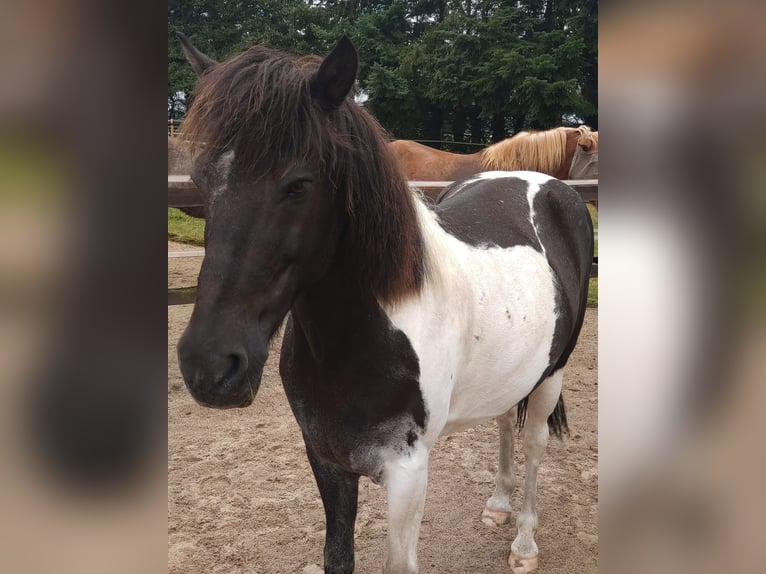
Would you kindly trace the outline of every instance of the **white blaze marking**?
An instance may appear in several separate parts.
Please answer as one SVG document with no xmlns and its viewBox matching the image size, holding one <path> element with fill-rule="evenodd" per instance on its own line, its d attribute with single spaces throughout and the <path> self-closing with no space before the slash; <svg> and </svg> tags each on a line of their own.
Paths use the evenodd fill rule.
<svg viewBox="0 0 766 574">
<path fill-rule="evenodd" d="M 216 164 L 216 180 L 217 184 L 211 192 L 212 199 L 216 199 L 228 189 L 229 178 L 232 165 L 235 157 L 235 153 L 233 150 L 229 150 L 220 156 Z"/>
</svg>

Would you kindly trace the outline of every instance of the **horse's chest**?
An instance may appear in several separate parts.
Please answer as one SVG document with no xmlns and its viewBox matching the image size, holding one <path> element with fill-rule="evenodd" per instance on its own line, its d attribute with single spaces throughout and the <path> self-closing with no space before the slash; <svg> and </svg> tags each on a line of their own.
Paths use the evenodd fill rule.
<svg viewBox="0 0 766 574">
<path fill-rule="evenodd" d="M 318 360 L 301 336 L 285 335 L 291 338 L 283 350 L 282 373 L 284 387 L 297 421 L 307 442 L 318 456 L 351 471 L 375 477 L 379 472 L 387 452 L 401 452 L 412 447 L 425 430 L 427 415 L 419 384 L 420 372 L 419 361 L 403 332 L 392 330 L 386 336 L 348 342 L 344 352 L 327 354 Z"/>
</svg>

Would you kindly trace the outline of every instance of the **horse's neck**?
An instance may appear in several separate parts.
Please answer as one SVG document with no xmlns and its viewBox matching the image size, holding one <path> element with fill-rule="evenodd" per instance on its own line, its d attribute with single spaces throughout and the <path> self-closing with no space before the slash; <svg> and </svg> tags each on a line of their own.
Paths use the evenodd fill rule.
<svg viewBox="0 0 766 574">
<path fill-rule="evenodd" d="M 322 357 L 343 355 L 347 351 L 351 340 L 358 336 L 358 332 L 368 332 L 370 321 L 379 321 L 379 316 L 382 312 L 373 294 L 360 289 L 355 278 L 339 258 L 324 277 L 303 292 L 293 304 L 291 311 L 296 328 L 306 340 L 313 355 Z"/>
<path fill-rule="evenodd" d="M 454 180 L 463 179 L 481 171 L 481 152 L 477 152 L 470 154 L 452 154 L 458 158 L 454 164 L 454 168 L 449 179 Z"/>
<path fill-rule="evenodd" d="M 378 331 L 385 332 L 388 321 L 386 310 L 389 305 L 379 300 L 372 287 L 364 284 L 357 272 L 357 256 L 348 254 L 341 246 L 327 273 L 319 281 L 303 291 L 291 307 L 294 323 L 306 338 L 312 351 L 318 353 L 322 348 L 322 354 L 344 354 L 349 346 L 358 347 L 362 338 L 372 343 L 376 340 Z M 431 235 L 444 233 L 432 213 L 420 199 L 414 198 L 418 230 L 414 240 L 423 242 L 423 250 L 427 251 Z M 423 283 L 418 288 L 404 297 L 416 297 L 432 273 L 424 271 Z M 425 261 L 421 262 L 427 269 L 428 253 L 424 253 Z"/>
</svg>

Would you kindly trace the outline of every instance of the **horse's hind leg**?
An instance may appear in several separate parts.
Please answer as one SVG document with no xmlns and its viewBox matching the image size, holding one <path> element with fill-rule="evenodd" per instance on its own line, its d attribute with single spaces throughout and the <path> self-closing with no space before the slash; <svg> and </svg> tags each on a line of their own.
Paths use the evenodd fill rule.
<svg viewBox="0 0 766 574">
<path fill-rule="evenodd" d="M 563 370 L 559 369 L 545 380 L 529 397 L 527 406 L 526 421 L 522 435 L 525 458 L 525 481 L 522 508 L 517 520 L 518 533 L 512 544 L 509 563 L 516 574 L 533 571 L 538 565 L 538 548 L 534 539 L 534 534 L 538 524 L 536 508 L 537 474 L 539 464 L 547 444 L 549 433 L 547 421 L 557 404 L 561 393 Z"/>
<path fill-rule="evenodd" d="M 357 512 L 359 476 L 344 472 L 324 462 L 315 455 L 307 442 L 306 450 L 324 506 L 326 519 L 326 532 L 324 552 L 324 573 L 329 574 L 352 574 L 354 570 L 354 526 Z"/>
<path fill-rule="evenodd" d="M 496 476 L 494 493 L 488 500 L 482 514 L 482 522 L 490 526 L 505 524 L 510 521 L 511 513 L 511 503 L 510 499 L 516 484 L 516 469 L 514 455 L 513 416 L 515 410 L 511 410 L 502 415 L 495 418 L 499 429 L 500 447 L 498 469 Z"/>
</svg>

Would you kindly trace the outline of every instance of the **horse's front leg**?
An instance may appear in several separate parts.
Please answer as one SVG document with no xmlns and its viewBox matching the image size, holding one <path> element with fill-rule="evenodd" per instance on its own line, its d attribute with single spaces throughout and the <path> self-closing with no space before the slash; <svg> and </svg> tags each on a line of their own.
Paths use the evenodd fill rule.
<svg viewBox="0 0 766 574">
<path fill-rule="evenodd" d="M 384 473 L 384 479 L 387 492 L 388 518 L 388 552 L 383 570 L 384 574 L 417 574 L 417 545 L 426 494 L 428 458 L 428 451 L 425 447 L 416 448 L 411 451 L 403 454 L 399 457 L 386 463 Z"/>
<path fill-rule="evenodd" d="M 359 475 L 345 472 L 317 457 L 307 442 L 306 447 L 307 453 L 324 506 L 326 519 L 326 534 L 324 552 L 324 574 L 351 574 L 354 570 L 354 526 L 357 512 Z"/>
</svg>

